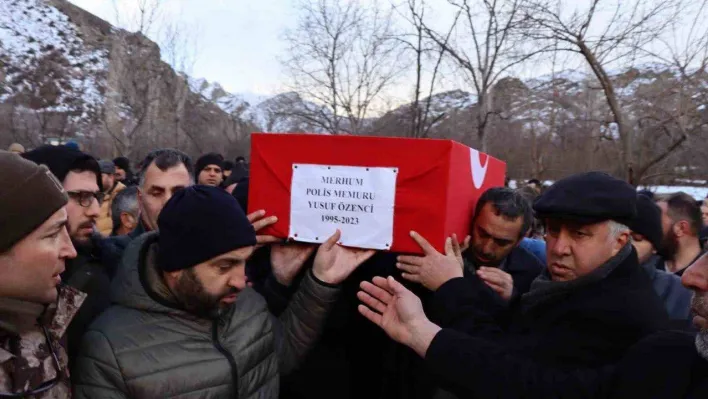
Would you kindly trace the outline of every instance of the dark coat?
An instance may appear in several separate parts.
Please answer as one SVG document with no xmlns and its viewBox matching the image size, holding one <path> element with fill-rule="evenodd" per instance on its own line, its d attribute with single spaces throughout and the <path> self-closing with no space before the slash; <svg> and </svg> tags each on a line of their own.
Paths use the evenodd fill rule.
<svg viewBox="0 0 708 399">
<path fill-rule="evenodd" d="M 377 327 L 361 316 L 356 309 L 359 304 L 356 294 L 362 281 L 370 281 L 375 276 L 393 276 L 400 279 L 400 273 L 395 266 L 397 253 L 379 252 L 361 266 L 343 283 L 341 295 L 326 323 L 322 337 L 299 370 L 283 379 L 280 398 L 289 399 L 332 398 L 332 392 L 337 392 L 337 398 L 429 398 L 437 390 L 431 379 L 425 375 L 423 362 L 411 350 L 393 342 Z M 540 262 L 531 254 L 517 247 L 506 260 L 504 269 L 511 274 L 515 282 L 515 296 L 528 291 L 530 284 L 542 269 Z M 264 254 L 258 265 L 251 263 L 247 269 L 250 280 L 253 275 L 254 286 L 259 288 L 273 311 L 279 311 L 283 305 L 283 290 L 268 288 L 272 279 L 269 275 L 269 265 Z M 496 309 L 508 306 L 493 291 L 485 286 L 489 301 L 486 306 Z M 404 283 L 427 303 L 432 293 L 419 285 Z M 468 269 L 465 275 L 474 276 Z"/>
<path fill-rule="evenodd" d="M 673 320 L 681 320 L 690 321 L 690 304 L 692 296 L 691 291 L 682 285 L 680 277 L 674 274 L 666 272 L 657 268 L 656 264 L 660 262 L 663 266 L 663 259 L 659 256 L 654 256 L 642 265 L 642 269 L 647 273 L 651 280 L 655 291 L 664 304 L 669 316 Z"/>
<path fill-rule="evenodd" d="M 339 399 L 382 398 L 390 397 L 386 394 L 390 376 L 395 365 L 389 358 L 396 345 L 383 331 L 358 313 L 357 308 L 359 303 L 356 294 L 362 281 L 370 281 L 375 276 L 398 275 L 395 265 L 396 254 L 379 252 L 359 267 L 341 286 L 342 292 L 327 319 L 320 339 L 297 370 L 281 379 L 281 388 L 280 399 L 328 399 L 334 397 Z M 272 312 L 281 312 L 289 300 L 289 296 L 301 283 L 301 278 L 304 273 L 288 288 L 280 286 L 273 280 L 266 251 L 261 251 L 247 265 L 247 274 L 254 287 L 264 296 Z M 311 267 L 312 258 L 303 268 Z"/>
<path fill-rule="evenodd" d="M 71 364 L 78 353 L 82 337 L 94 320 L 110 306 L 110 279 L 108 271 L 102 262 L 95 246 L 90 253 L 80 248 L 77 252 L 77 257 L 66 262 L 65 270 L 61 275 L 62 280 L 65 284 L 87 294 L 86 299 L 67 329 L 67 350 Z"/>
<path fill-rule="evenodd" d="M 132 241 L 146 232 L 144 225 L 140 222 L 134 231 L 126 235 L 117 236 L 113 236 L 101 239 L 98 243 L 103 263 L 107 270 L 111 279 L 117 274 L 117 271 L 120 266 L 123 254 L 128 246 Z"/>
<path fill-rule="evenodd" d="M 542 365 L 528 358 L 515 355 L 499 344 L 444 328 L 434 338 L 426 354 L 426 365 L 438 384 L 461 398 L 532 399 L 573 398 L 621 399 L 630 398 L 665 399 L 695 399 L 708 397 L 708 362 L 697 354 L 693 334 L 683 332 L 660 332 L 650 336 L 630 348 L 616 365 L 586 369 L 563 370 Z"/>
<path fill-rule="evenodd" d="M 517 302 L 508 309 L 508 325 L 498 325 L 499 317 L 483 311 L 479 304 L 488 296 L 481 281 L 477 279 L 453 279 L 442 286 L 435 294 L 434 302 L 429 309 L 429 317 L 444 327 L 451 327 L 479 337 L 501 343 L 512 352 L 529 358 L 542 364 L 563 368 L 584 367 L 597 367 L 618 361 L 627 349 L 645 336 L 668 326 L 668 317 L 663 304 L 653 290 L 651 282 L 638 264 L 636 254 L 633 252 L 602 280 L 582 286 L 555 299 L 531 306 Z"/>
<path fill-rule="evenodd" d="M 531 284 L 542 271 L 545 267 L 538 258 L 528 251 L 520 246 L 516 246 L 504 260 L 500 266 L 500 268 L 511 275 L 514 283 L 514 288 L 512 297 L 512 301 L 525 293 L 529 291 Z M 468 261 L 466 261 L 466 272 L 472 272 L 472 268 L 478 268 Z M 474 273 L 465 273 L 466 277 L 470 278 Z"/>
</svg>

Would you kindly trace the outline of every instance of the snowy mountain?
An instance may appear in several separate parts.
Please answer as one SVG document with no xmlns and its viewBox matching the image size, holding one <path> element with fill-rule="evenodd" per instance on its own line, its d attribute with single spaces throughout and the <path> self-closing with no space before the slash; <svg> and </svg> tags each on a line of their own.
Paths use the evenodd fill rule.
<svg viewBox="0 0 708 399">
<path fill-rule="evenodd" d="M 228 93 L 218 82 L 210 82 L 202 77 L 198 79 L 185 76 L 189 83 L 190 90 L 215 104 L 225 112 L 234 117 L 251 123 L 264 132 L 301 132 L 324 133 L 325 129 L 321 126 L 310 122 L 305 116 L 320 113 L 329 114 L 328 110 L 312 102 L 304 100 L 301 96 L 294 92 L 282 93 L 277 95 L 269 96 L 252 93 Z"/>
<path fill-rule="evenodd" d="M 124 155 L 138 157 L 153 148 L 161 146 L 178 147 L 195 154 L 211 150 L 241 155 L 248 152 L 250 132 L 258 129 L 250 122 L 239 118 L 239 110 L 245 110 L 256 98 L 229 95 L 217 85 L 194 81 L 177 73 L 161 59 L 159 46 L 140 33 L 129 32 L 118 28 L 65 0 L 0 0 L 0 127 L 0 147 L 5 147 L 11 142 L 19 142 L 30 148 L 46 142 L 60 142 L 72 139 L 78 140 L 90 151 L 100 156 Z"/>
<path fill-rule="evenodd" d="M 26 104 L 29 108 L 46 112 L 62 112 L 69 113 L 72 123 L 86 122 L 99 111 L 104 101 L 104 95 L 106 88 L 106 72 L 108 64 L 108 50 L 88 44 L 67 15 L 61 12 L 50 4 L 34 0 L 5 0 L 0 8 L 0 66 L 5 84 L 0 86 L 0 102 L 15 101 Z"/>
</svg>

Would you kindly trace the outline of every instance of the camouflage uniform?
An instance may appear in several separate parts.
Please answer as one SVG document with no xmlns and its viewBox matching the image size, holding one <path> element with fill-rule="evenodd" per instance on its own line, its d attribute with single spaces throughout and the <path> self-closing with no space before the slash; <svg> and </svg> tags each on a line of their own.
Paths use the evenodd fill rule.
<svg viewBox="0 0 708 399">
<path fill-rule="evenodd" d="M 68 369 L 68 357 L 60 341 L 72 319 L 85 299 L 86 295 L 68 286 L 60 288 L 57 302 L 48 306 L 6 298 L 0 298 L 0 393 L 19 393 L 36 389 L 40 385 L 57 377 L 55 362 L 42 327 L 46 325 L 61 370 L 58 383 L 45 392 L 29 397 L 39 399 L 62 399 L 71 397 L 71 388 Z"/>
</svg>

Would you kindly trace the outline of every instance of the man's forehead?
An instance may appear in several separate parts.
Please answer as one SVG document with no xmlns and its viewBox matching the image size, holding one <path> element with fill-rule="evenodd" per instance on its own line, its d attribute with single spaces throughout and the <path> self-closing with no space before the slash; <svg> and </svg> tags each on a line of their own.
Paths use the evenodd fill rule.
<svg viewBox="0 0 708 399">
<path fill-rule="evenodd" d="M 97 177 L 95 173 L 91 171 L 84 171 L 80 172 L 74 171 L 70 171 L 66 176 L 63 183 L 64 188 L 69 191 L 77 190 L 96 191 L 99 189 L 97 181 Z"/>
<path fill-rule="evenodd" d="M 144 178 L 145 180 L 145 186 L 159 186 L 164 188 L 174 186 L 185 186 L 189 185 L 190 181 L 189 173 L 184 165 L 180 163 L 180 164 L 163 171 L 153 163 L 146 169 Z"/>
<path fill-rule="evenodd" d="M 254 251 L 255 247 L 251 246 L 243 247 L 218 256 L 212 259 L 212 262 L 225 261 L 223 260 L 232 261 L 242 261 L 248 259 Z"/>
<path fill-rule="evenodd" d="M 512 219 L 496 211 L 492 204 L 485 204 L 481 211 L 479 216 L 475 220 L 475 225 L 484 229 L 489 234 L 496 236 L 497 238 L 515 240 L 519 234 L 523 224 L 523 216 Z"/>
<path fill-rule="evenodd" d="M 578 221 L 570 219 L 547 219 L 545 224 L 561 227 L 568 229 L 586 229 L 597 230 L 602 229 L 608 226 L 609 221 L 604 221 L 593 223 L 585 223 Z"/>
</svg>

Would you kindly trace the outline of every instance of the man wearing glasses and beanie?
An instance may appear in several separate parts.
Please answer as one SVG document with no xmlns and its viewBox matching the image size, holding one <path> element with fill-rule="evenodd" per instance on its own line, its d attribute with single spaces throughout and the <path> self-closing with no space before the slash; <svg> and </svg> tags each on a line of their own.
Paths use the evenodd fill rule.
<svg viewBox="0 0 708 399">
<path fill-rule="evenodd" d="M 60 342 L 69 324 L 86 296 L 71 287 L 61 286 L 61 274 L 65 268 L 65 262 L 75 257 L 76 253 L 67 230 L 67 195 L 61 185 L 46 167 L 39 166 L 12 153 L 0 151 L 0 184 L 4 188 L 0 194 L 0 301 L 0 398 L 70 398 L 70 389 L 67 354 Z"/>
<path fill-rule="evenodd" d="M 67 222 L 68 233 L 77 252 L 77 256 L 66 263 L 66 269 L 61 275 L 62 280 L 68 285 L 88 295 L 86 301 L 70 326 L 67 334 L 69 358 L 73 358 L 80 344 L 82 335 L 92 321 L 110 305 L 109 293 L 110 287 L 110 269 L 101 261 L 99 244 L 101 239 L 95 229 L 103 197 L 101 173 L 98 161 L 89 155 L 70 147 L 45 145 L 24 154 L 22 156 L 40 165 L 46 165 L 61 183 L 69 199 L 66 208 L 68 217 Z"/>
</svg>

